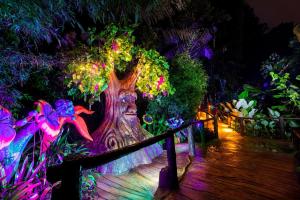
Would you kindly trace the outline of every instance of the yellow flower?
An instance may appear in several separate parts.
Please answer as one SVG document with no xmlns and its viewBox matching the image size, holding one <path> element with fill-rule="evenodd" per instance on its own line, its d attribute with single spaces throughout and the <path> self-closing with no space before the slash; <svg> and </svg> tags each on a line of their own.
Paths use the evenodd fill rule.
<svg viewBox="0 0 300 200">
<path fill-rule="evenodd" d="M 83 93 L 84 91 L 84 89 L 81 83 L 79 86 L 78 86 L 80 91 Z"/>
</svg>

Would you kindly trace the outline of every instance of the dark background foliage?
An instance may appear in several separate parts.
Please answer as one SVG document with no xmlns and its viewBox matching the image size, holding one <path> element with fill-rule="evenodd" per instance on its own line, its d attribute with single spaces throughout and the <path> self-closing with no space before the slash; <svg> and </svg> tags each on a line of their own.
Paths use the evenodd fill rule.
<svg viewBox="0 0 300 200">
<path fill-rule="evenodd" d="M 84 0 L 72 1 L 65 0 L 59 1 L 36 0 L 28 1 L 5 0 L 0 3 L 0 72 L 1 76 L 0 85 L 0 104 L 13 110 L 15 115 L 23 115 L 28 111 L 23 107 L 31 107 L 34 100 L 42 98 L 50 102 L 57 98 L 67 97 L 63 82 L 64 75 L 62 71 L 72 57 L 72 51 L 78 49 L 80 43 L 85 43 L 88 37 L 88 27 L 95 27 L 99 32 L 106 25 L 112 22 L 123 25 L 138 24 L 135 33 L 138 43 L 142 43 L 146 47 L 156 48 L 171 60 L 178 54 L 188 51 L 192 58 L 202 61 L 209 76 L 208 94 L 209 100 L 220 101 L 232 98 L 242 87 L 241 83 L 250 83 L 261 84 L 256 81 L 262 61 L 266 60 L 271 53 L 276 52 L 284 56 L 293 53 L 288 47 L 289 40 L 293 37 L 292 29 L 293 23 L 282 24 L 269 30 L 266 24 L 262 24 L 249 6 L 242 0 L 230 0 L 226 1 L 210 0 L 140 0 L 136 1 L 124 0 L 111 0 L 89 1 Z M 212 57 L 208 57 L 204 52 L 212 49 Z M 299 62 L 295 56 L 295 63 Z"/>
</svg>

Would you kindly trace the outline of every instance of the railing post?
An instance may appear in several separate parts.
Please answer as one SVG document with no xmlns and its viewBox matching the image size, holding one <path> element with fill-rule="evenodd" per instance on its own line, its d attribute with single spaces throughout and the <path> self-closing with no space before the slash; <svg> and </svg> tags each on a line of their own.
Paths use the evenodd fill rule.
<svg viewBox="0 0 300 200">
<path fill-rule="evenodd" d="M 244 119 L 243 118 L 239 118 L 240 130 L 240 134 L 243 135 L 244 135 L 244 130 L 245 132 L 244 127 Z"/>
<path fill-rule="evenodd" d="M 173 136 L 168 137 L 167 140 L 167 150 L 168 166 L 170 174 L 171 188 L 174 189 L 178 188 L 179 184 L 178 185 L 177 171 L 176 154 L 174 140 L 174 134 L 171 135 Z"/>
<path fill-rule="evenodd" d="M 61 187 L 52 198 L 52 200 L 64 199 L 65 198 L 75 200 L 80 200 L 81 198 L 81 193 L 80 189 L 81 183 L 81 166 L 77 164 L 70 164 L 69 162 L 65 161 L 63 162 L 62 171 L 63 169 L 62 176 L 62 180 Z"/>
<path fill-rule="evenodd" d="M 216 137 L 217 139 L 218 137 L 218 118 L 216 114 L 214 117 L 214 133 Z"/>
<path fill-rule="evenodd" d="M 179 187 L 178 179 L 177 174 L 176 154 L 175 149 L 174 138 L 174 134 L 171 135 L 171 136 L 166 139 L 167 156 L 168 162 L 168 166 L 164 168 L 160 171 L 159 183 L 159 187 L 163 188 L 176 189 Z"/>
<path fill-rule="evenodd" d="M 189 151 L 189 155 L 194 157 L 195 155 L 195 143 L 193 134 L 192 130 L 192 126 L 190 126 L 187 128 L 188 132 L 188 139 Z"/>
<path fill-rule="evenodd" d="M 285 133 L 284 123 L 284 119 L 281 115 L 279 118 L 280 131 L 280 135 L 282 139 L 283 138 Z"/>
</svg>

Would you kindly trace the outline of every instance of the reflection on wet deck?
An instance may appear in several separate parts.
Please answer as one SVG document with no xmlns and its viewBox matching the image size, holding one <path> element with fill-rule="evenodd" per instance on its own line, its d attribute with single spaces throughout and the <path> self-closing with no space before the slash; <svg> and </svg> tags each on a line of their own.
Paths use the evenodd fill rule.
<svg viewBox="0 0 300 200">
<path fill-rule="evenodd" d="M 212 199 L 248 200 L 281 199 L 300 199 L 300 186 L 298 182 L 295 173 L 294 159 L 292 154 L 281 153 L 262 147 L 266 142 L 264 139 L 242 137 L 224 124 L 219 124 L 219 134 L 220 142 L 213 146 L 211 146 L 204 152 L 197 148 L 197 154 L 193 161 L 180 185 L 180 189 L 163 199 L 205 199 L 203 200 Z"/>
</svg>

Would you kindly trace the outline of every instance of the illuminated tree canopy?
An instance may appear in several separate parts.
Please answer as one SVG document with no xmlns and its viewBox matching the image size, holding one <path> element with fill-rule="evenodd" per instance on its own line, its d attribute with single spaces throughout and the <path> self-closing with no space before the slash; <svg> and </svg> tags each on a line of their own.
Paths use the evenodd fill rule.
<svg viewBox="0 0 300 200">
<path fill-rule="evenodd" d="M 90 30 L 90 35 L 89 44 L 93 44 L 97 41 L 101 41 L 104 43 L 97 46 L 86 47 L 87 52 L 82 56 L 75 59 L 72 63 L 68 65 L 67 73 L 71 75 L 68 80 L 68 86 L 70 87 L 69 94 L 74 96 L 78 92 L 77 88 L 79 89 L 80 93 L 89 98 L 91 103 L 92 103 L 99 98 L 101 93 L 107 89 L 109 81 L 109 76 L 116 71 L 119 72 L 124 72 L 131 69 L 137 78 L 136 83 L 136 87 L 139 91 L 143 92 L 144 96 L 151 98 L 161 93 L 165 95 L 174 91 L 169 82 L 168 71 L 169 65 L 164 57 L 159 54 L 155 49 L 147 50 L 139 46 L 135 45 L 135 39 L 132 28 L 119 28 L 114 25 L 110 25 L 98 35 L 95 34 L 95 30 Z"/>
</svg>

